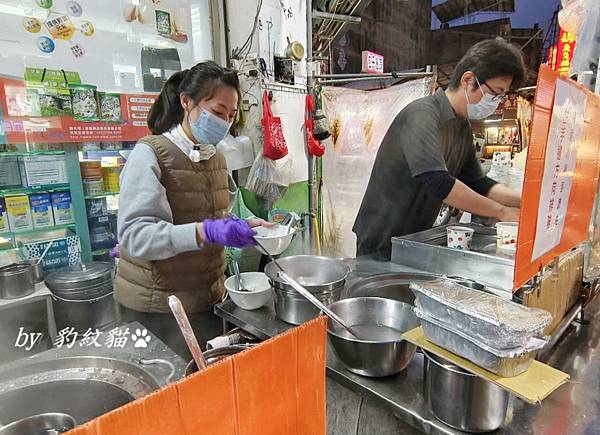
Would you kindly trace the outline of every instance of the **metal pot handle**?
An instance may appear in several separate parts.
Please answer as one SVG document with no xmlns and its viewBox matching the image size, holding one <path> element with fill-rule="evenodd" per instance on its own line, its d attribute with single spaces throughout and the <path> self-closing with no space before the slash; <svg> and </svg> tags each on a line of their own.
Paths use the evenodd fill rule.
<svg viewBox="0 0 600 435">
<path fill-rule="evenodd" d="M 174 376 L 176 371 L 175 366 L 170 361 L 163 359 L 137 359 L 138 363 L 141 365 L 166 364 L 170 368 L 170 372 L 166 379 L 166 384 L 169 384 Z"/>
</svg>

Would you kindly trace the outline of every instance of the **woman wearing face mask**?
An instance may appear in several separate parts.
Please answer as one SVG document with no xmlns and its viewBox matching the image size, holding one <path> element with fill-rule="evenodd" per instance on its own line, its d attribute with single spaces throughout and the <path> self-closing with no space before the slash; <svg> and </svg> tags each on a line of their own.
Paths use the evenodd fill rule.
<svg viewBox="0 0 600 435">
<path fill-rule="evenodd" d="M 391 258 L 391 237 L 407 235 L 431 228 L 443 203 L 458 209 L 502 221 L 516 221 L 519 217 L 520 198 L 518 194 L 484 176 L 475 152 L 470 120 L 483 119 L 492 115 L 509 90 L 518 87 L 526 75 L 521 50 L 500 38 L 480 42 L 470 49 L 456 66 L 448 88 L 412 102 L 399 113 L 384 138 L 378 151 L 367 190 L 353 228 L 357 238 L 357 255 L 372 255 L 382 258 Z"/>
<path fill-rule="evenodd" d="M 215 147 L 226 135 L 236 115 L 240 93 L 238 78 L 235 73 L 212 62 L 204 62 L 170 77 L 149 113 L 148 125 L 152 135 L 141 139 L 130 155 L 121 176 L 120 207 L 118 217 L 118 232 L 121 256 L 114 284 L 114 296 L 120 305 L 124 322 L 138 321 L 181 355 L 188 357 L 187 349 L 167 304 L 167 297 L 174 293 L 182 302 L 201 344 L 220 333 L 220 322 L 211 312 L 212 306 L 222 298 L 225 267 L 224 246 L 241 247 L 254 244 L 255 231 L 251 227 L 267 223 L 257 219 L 246 221 L 226 216 L 229 206 L 228 175 L 224 156 Z"/>
</svg>

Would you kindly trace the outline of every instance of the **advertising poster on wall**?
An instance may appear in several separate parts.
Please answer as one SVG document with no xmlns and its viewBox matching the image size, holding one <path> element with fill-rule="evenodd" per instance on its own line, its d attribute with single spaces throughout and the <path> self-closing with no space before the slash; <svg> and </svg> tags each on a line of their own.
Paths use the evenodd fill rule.
<svg viewBox="0 0 600 435">
<path fill-rule="evenodd" d="M 560 244 L 565 221 L 577 158 L 577 149 L 583 133 L 585 108 L 587 95 L 579 89 L 565 80 L 557 80 L 556 89 L 545 160 L 542 188 L 539 205 L 536 232 L 532 260 L 535 260 Z"/>
<path fill-rule="evenodd" d="M 22 78 L 26 67 L 75 71 L 79 73 L 83 83 L 92 83 L 101 90 L 109 92 L 156 92 L 174 71 L 190 67 L 199 60 L 213 59 L 210 0 L 0 0 L 0 48 L 3 58 L 1 74 L 18 79 Z"/>
</svg>

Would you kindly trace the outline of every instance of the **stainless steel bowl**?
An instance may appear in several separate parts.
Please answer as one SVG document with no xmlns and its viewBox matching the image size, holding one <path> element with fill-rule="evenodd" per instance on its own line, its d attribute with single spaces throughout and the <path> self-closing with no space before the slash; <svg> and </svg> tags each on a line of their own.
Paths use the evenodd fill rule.
<svg viewBox="0 0 600 435">
<path fill-rule="evenodd" d="M 357 374 L 372 377 L 381 377 L 395 374 L 403 370 L 409 363 L 413 357 L 416 350 L 416 346 L 400 338 L 402 333 L 419 326 L 420 323 L 411 306 L 402 302 L 390 299 L 371 297 L 361 297 L 341 300 L 328 307 L 349 325 L 359 329 L 366 335 L 372 336 L 374 340 L 364 341 L 353 338 L 340 326 L 329 320 L 328 333 L 329 339 L 336 354 L 347 369 Z"/>
<path fill-rule="evenodd" d="M 44 413 L 46 414 L 33 415 L 14 422 L 0 428 L 0 435 L 43 435 L 58 434 L 66 432 L 75 428 L 76 424 L 74 419 L 70 415 L 62 413 Z"/>
<path fill-rule="evenodd" d="M 312 293 L 322 293 L 336 289 L 344 285 L 349 269 L 341 260 L 333 258 L 308 255 L 297 255 L 283 258 L 276 260 L 288 275 L 296 280 L 308 290 Z M 278 276 L 279 268 L 272 262 L 265 267 L 265 272 L 269 278 L 273 286 L 278 289 L 294 292 L 293 288 Z"/>
<path fill-rule="evenodd" d="M 0 298 L 9 299 L 15 299 L 24 297 L 34 293 L 35 289 L 34 275 L 31 265 L 27 263 L 19 263 L 6 266 L 0 268 Z"/>
<path fill-rule="evenodd" d="M 321 311 L 300 294 L 294 290 L 288 291 L 279 288 L 275 288 L 275 310 L 278 318 L 288 323 L 295 325 L 299 325 L 317 317 Z M 329 291 L 312 294 L 326 306 L 330 305 L 340 299 L 342 291 L 344 287 L 344 281 L 340 286 Z"/>
<path fill-rule="evenodd" d="M 460 368 L 437 356 L 424 351 L 424 393 L 425 399 L 433 415 L 442 422 L 456 429 L 467 432 L 479 433 L 493 431 L 497 429 L 504 423 L 508 409 L 509 393 L 494 384 Z"/>
<path fill-rule="evenodd" d="M 218 362 L 230 356 L 253 347 L 253 344 L 241 344 L 239 345 L 233 345 L 209 350 L 203 353 L 204 357 L 206 361 L 209 366 Z M 185 376 L 190 375 L 198 371 L 195 361 L 192 359 L 187 365 L 185 371 Z"/>
</svg>

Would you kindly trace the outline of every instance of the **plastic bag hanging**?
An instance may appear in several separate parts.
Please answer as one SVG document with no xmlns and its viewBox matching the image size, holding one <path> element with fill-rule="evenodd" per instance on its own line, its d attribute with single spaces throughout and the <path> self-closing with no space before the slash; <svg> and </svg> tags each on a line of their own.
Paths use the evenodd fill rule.
<svg viewBox="0 0 600 435">
<path fill-rule="evenodd" d="M 322 109 L 321 105 L 321 101 L 320 90 L 317 99 L 317 103 L 315 106 L 313 118 L 314 126 L 313 136 L 319 141 L 323 141 L 327 139 L 331 136 L 329 120 Z"/>
<path fill-rule="evenodd" d="M 312 95 L 307 95 L 306 97 L 305 118 L 305 122 L 308 152 L 313 156 L 320 157 L 324 155 L 325 149 L 324 145 L 317 140 L 314 135 L 314 122 L 312 116 L 311 116 L 314 109 L 314 101 Z"/>
<path fill-rule="evenodd" d="M 272 160 L 277 160 L 283 158 L 288 154 L 288 150 L 282 128 L 281 117 L 275 117 L 272 112 L 269 100 L 268 92 L 264 90 L 263 97 L 263 117 L 261 122 L 263 133 L 263 155 Z"/>
</svg>

